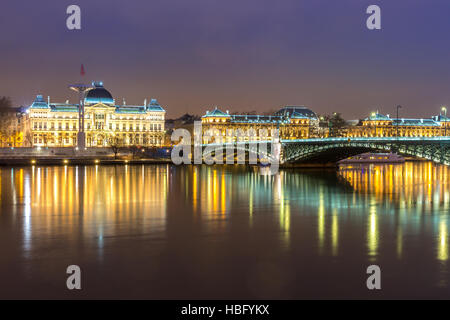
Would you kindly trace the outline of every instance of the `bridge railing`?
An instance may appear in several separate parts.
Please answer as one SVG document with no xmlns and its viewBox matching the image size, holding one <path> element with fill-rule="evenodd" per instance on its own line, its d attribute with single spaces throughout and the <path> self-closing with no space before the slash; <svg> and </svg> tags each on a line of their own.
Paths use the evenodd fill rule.
<svg viewBox="0 0 450 320">
<path fill-rule="evenodd" d="M 283 144 L 296 143 L 338 142 L 398 142 L 427 142 L 425 141 L 434 142 L 445 142 L 450 143 L 450 136 L 444 137 L 445 136 L 441 137 L 345 137 L 323 138 L 297 139 L 280 139 L 279 142 Z M 270 144 L 275 141 L 269 140 L 251 140 L 249 141 L 230 142 L 222 143 L 218 143 L 202 144 L 202 146 L 221 146 L 234 145 L 232 146 L 247 144 L 251 143 L 264 144 Z"/>
<path fill-rule="evenodd" d="M 311 142 L 354 142 L 381 142 L 381 141 L 385 142 L 408 141 L 421 141 L 419 142 L 428 141 L 450 142 L 450 137 L 343 137 L 335 138 L 323 138 L 301 139 L 292 139 L 294 140 L 284 139 L 280 140 L 281 143 L 288 143 Z"/>
</svg>

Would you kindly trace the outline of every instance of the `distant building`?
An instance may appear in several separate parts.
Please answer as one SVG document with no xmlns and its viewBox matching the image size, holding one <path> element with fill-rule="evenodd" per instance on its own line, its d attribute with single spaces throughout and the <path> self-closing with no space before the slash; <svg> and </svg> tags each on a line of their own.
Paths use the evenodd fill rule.
<svg viewBox="0 0 450 320">
<path fill-rule="evenodd" d="M 124 146 L 162 146 L 164 139 L 164 133 L 165 111 L 158 103 L 156 99 L 151 99 L 150 104 L 140 105 L 117 105 L 110 92 L 105 89 L 102 82 L 93 82 L 93 88 L 86 92 L 84 103 L 85 107 L 84 128 L 86 135 L 86 147 L 105 147 L 118 144 Z M 56 103 L 44 100 L 43 95 L 38 95 L 27 111 L 33 146 L 72 147 L 77 145 L 77 134 L 79 127 L 79 104 Z"/>
<path fill-rule="evenodd" d="M 242 132 L 248 132 L 248 130 L 253 129 L 255 133 L 255 140 L 274 137 L 274 130 L 279 129 L 279 139 L 306 139 L 315 136 L 318 129 L 319 120 L 316 114 L 309 109 L 303 106 L 286 106 L 276 112 L 272 115 L 261 115 L 229 114 L 229 111 L 224 112 L 216 107 L 213 111 L 207 111 L 202 118 L 202 128 L 203 132 L 209 131 L 214 136 L 221 136 L 230 140 L 231 138 L 227 136 L 227 130 L 242 130 Z M 234 137 L 232 140 L 235 141 Z"/>
<path fill-rule="evenodd" d="M 392 137 L 397 136 L 397 129 L 399 137 L 428 137 L 450 135 L 450 120 L 446 117 L 442 115 L 427 119 L 403 118 L 392 118 L 388 115 L 384 115 L 374 111 L 369 117 L 362 120 L 359 125 L 347 128 L 347 137 Z"/>
</svg>

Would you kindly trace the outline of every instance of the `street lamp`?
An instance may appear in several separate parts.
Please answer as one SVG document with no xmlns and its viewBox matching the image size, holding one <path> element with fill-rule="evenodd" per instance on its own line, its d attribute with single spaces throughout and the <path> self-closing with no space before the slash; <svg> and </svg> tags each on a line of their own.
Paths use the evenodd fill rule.
<svg viewBox="0 0 450 320">
<path fill-rule="evenodd" d="M 447 108 L 444 106 L 442 106 L 441 111 L 442 112 L 444 113 L 444 136 L 446 136 L 447 120 Z"/>
</svg>

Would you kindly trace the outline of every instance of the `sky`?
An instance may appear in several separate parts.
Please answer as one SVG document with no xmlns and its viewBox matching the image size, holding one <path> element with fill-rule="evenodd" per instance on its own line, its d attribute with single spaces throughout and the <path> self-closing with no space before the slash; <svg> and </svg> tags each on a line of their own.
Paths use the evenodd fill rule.
<svg viewBox="0 0 450 320">
<path fill-rule="evenodd" d="M 401 116 L 428 117 L 438 114 L 441 105 L 450 105 L 450 1 L 446 0 L 240 0 L 88 0 L 26 0 L 2 0 L 0 7 L 0 96 L 10 96 L 15 106 L 30 105 L 36 94 L 42 94 L 55 102 L 76 101 L 76 95 L 66 87 L 72 82 L 101 80 L 118 103 L 143 104 L 144 99 L 156 98 L 166 110 L 168 118 L 190 113 L 202 115 L 216 106 L 231 112 L 248 111 L 266 112 L 287 105 L 306 105 L 319 114 L 341 112 L 346 119 L 361 119 L 373 111 L 394 115 L 396 105 L 402 105 Z M 66 9 L 71 3 L 81 7 L 81 30 L 68 30 L 66 26 Z M 366 8 L 374 4 L 381 8 L 381 30 L 368 30 L 366 26 Z M 81 79 L 80 66 L 83 62 L 86 74 Z"/>
</svg>

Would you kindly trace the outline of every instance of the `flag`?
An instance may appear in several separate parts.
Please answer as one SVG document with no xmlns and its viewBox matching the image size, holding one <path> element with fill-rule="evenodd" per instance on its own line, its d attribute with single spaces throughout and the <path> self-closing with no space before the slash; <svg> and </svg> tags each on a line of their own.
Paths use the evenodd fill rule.
<svg viewBox="0 0 450 320">
<path fill-rule="evenodd" d="M 81 66 L 80 75 L 83 76 L 85 75 L 84 66 L 82 63 Z"/>
</svg>

